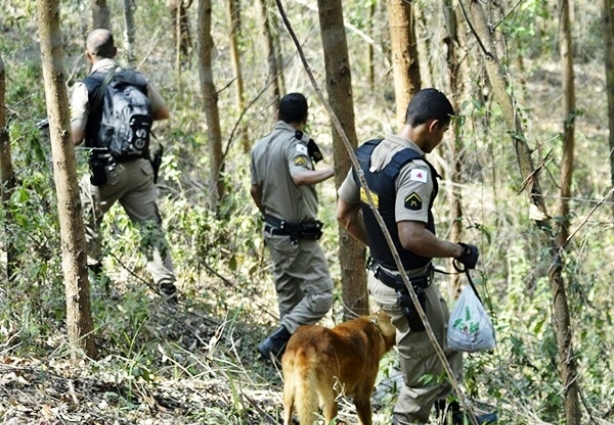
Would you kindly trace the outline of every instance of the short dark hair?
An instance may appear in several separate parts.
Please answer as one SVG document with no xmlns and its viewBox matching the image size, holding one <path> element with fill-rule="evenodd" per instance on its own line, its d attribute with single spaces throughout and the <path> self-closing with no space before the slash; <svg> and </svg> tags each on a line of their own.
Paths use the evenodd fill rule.
<svg viewBox="0 0 614 425">
<path fill-rule="evenodd" d="M 279 119 L 287 123 L 301 123 L 305 121 L 308 115 L 308 106 L 306 97 L 301 93 L 290 93 L 281 98 L 279 109 Z"/>
<path fill-rule="evenodd" d="M 95 29 L 88 34 L 86 45 L 88 52 L 93 55 L 102 58 L 112 58 L 116 55 L 116 50 L 112 33 L 105 29 Z"/>
<path fill-rule="evenodd" d="M 421 90 L 414 94 L 407 107 L 405 119 L 405 123 L 413 127 L 426 123 L 428 120 L 435 119 L 439 121 L 439 127 L 445 126 L 451 121 L 451 117 L 455 115 L 453 107 L 447 97 L 439 90 L 431 88 Z"/>
</svg>

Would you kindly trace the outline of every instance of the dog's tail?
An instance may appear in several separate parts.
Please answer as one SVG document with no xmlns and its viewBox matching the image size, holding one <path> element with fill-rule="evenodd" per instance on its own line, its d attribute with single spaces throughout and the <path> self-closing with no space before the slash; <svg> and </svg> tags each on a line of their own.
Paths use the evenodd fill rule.
<svg viewBox="0 0 614 425">
<path fill-rule="evenodd" d="M 288 358 L 284 357 L 282 363 L 284 379 L 283 395 L 284 413 L 284 425 L 292 425 L 292 417 L 296 392 L 297 379 L 294 370 L 294 361 Z"/>
<path fill-rule="evenodd" d="M 304 362 L 295 364 L 297 368 L 296 372 L 295 393 L 295 406 L 300 425 L 312 425 L 317 420 L 318 404 L 318 398 L 316 390 L 318 388 L 316 375 L 317 365 L 311 365 L 312 357 L 303 352 Z"/>
</svg>

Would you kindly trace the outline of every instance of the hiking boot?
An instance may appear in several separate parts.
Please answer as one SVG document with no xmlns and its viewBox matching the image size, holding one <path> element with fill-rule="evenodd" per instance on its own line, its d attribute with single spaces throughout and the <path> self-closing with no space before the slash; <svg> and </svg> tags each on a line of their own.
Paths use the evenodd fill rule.
<svg viewBox="0 0 614 425">
<path fill-rule="evenodd" d="M 279 360 L 283 354 L 287 343 L 291 336 L 290 332 L 282 325 L 274 332 L 267 337 L 263 342 L 259 344 L 257 348 L 263 360 L 267 360 L 271 359 L 271 356 Z"/>
<path fill-rule="evenodd" d="M 160 295 L 167 301 L 172 304 L 178 304 L 177 289 L 174 283 L 164 283 L 160 285 L 159 290 Z"/>
<path fill-rule="evenodd" d="M 455 401 L 451 402 L 447 402 L 447 400 L 437 400 L 434 405 L 438 420 L 439 419 L 444 418 L 442 423 L 446 425 L 471 425 L 472 421 L 467 413 L 461 410 L 459 403 Z M 478 415 L 476 414 L 477 423 L 480 425 L 495 424 L 498 420 L 497 412 L 485 413 L 487 414 Z"/>
</svg>

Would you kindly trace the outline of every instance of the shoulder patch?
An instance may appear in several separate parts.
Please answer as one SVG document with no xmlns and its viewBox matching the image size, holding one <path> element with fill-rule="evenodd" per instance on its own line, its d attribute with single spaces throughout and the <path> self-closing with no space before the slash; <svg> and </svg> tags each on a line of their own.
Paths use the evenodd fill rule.
<svg viewBox="0 0 614 425">
<path fill-rule="evenodd" d="M 416 181 L 424 183 L 427 183 L 428 173 L 429 172 L 425 169 L 419 168 L 415 168 L 410 170 L 410 180 L 412 181 Z"/>
<path fill-rule="evenodd" d="M 364 188 L 360 186 L 360 201 L 366 204 L 369 204 L 367 194 Z M 371 192 L 371 197 L 374 204 L 375 208 L 379 208 L 379 196 L 376 192 L 372 191 Z"/>
<path fill-rule="evenodd" d="M 297 154 L 307 156 L 308 154 L 308 150 L 306 146 L 300 143 L 299 142 L 296 146 L 296 150 Z"/>
<path fill-rule="evenodd" d="M 306 167 L 308 166 L 307 159 L 303 156 L 296 156 L 293 161 L 294 165 L 302 167 Z"/>
<path fill-rule="evenodd" d="M 418 211 L 422 209 L 422 200 L 420 196 L 415 192 L 413 192 L 405 198 L 404 203 L 405 208 L 414 211 Z"/>
</svg>

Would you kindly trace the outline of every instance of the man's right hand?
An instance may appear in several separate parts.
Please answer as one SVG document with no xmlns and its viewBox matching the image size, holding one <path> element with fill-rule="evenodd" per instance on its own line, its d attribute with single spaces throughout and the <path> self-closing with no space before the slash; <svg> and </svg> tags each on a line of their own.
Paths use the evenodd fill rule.
<svg viewBox="0 0 614 425">
<path fill-rule="evenodd" d="M 462 249 L 462 252 L 460 256 L 455 259 L 463 264 L 468 269 L 475 269 L 479 256 L 479 252 L 478 248 L 474 245 L 467 244 L 463 243 L 459 243 Z"/>
</svg>

